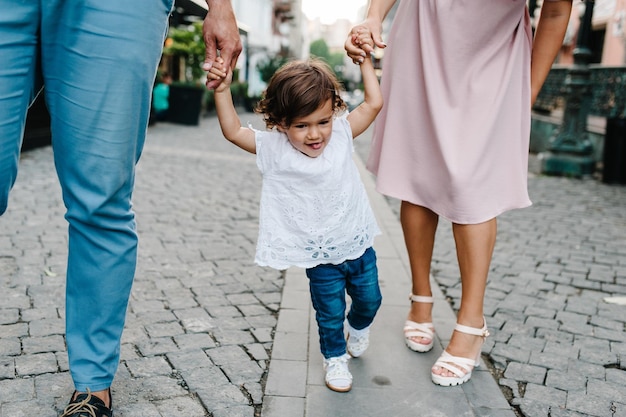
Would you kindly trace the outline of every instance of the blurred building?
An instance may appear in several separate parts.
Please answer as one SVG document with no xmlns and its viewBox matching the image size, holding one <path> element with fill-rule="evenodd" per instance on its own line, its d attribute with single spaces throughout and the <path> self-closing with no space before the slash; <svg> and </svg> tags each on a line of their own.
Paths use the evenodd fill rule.
<svg viewBox="0 0 626 417">
<path fill-rule="evenodd" d="M 304 40 L 301 6 L 301 0 L 231 0 L 238 23 L 244 49 L 237 63 L 239 81 L 248 82 L 249 96 L 259 95 L 265 86 L 261 80 L 256 67 L 259 62 L 278 55 L 286 57 L 301 57 Z M 205 0 L 175 0 L 175 9 L 169 24 L 175 26 L 184 26 L 205 18 L 208 8 Z"/>
</svg>

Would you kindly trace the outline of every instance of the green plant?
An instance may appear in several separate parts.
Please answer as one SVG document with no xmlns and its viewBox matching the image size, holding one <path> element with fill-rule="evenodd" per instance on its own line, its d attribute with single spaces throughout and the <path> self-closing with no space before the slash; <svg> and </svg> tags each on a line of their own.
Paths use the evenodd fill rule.
<svg viewBox="0 0 626 417">
<path fill-rule="evenodd" d="M 202 22 L 196 22 L 189 26 L 177 28 L 170 28 L 163 52 L 172 55 L 184 58 L 186 70 L 185 75 L 186 81 L 196 81 L 202 78 L 204 74 L 202 66 L 205 56 L 205 46 L 202 33 Z"/>
<path fill-rule="evenodd" d="M 215 103 L 214 90 L 205 89 L 203 100 L 205 110 L 209 112 L 215 110 Z"/>
<path fill-rule="evenodd" d="M 267 83 L 276 71 L 279 68 L 287 62 L 288 58 L 278 55 L 276 56 L 267 58 L 258 62 L 256 67 L 259 72 L 261 80 L 266 83 Z"/>
</svg>

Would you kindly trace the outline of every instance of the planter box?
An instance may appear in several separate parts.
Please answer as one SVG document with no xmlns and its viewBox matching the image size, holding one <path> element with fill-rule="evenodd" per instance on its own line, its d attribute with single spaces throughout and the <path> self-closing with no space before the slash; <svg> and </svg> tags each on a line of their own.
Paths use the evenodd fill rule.
<svg viewBox="0 0 626 417">
<path fill-rule="evenodd" d="M 202 100 L 204 93 L 204 87 L 192 85 L 182 85 L 170 84 L 169 98 L 168 121 L 181 124 L 190 125 L 198 125 L 202 106 Z"/>
</svg>

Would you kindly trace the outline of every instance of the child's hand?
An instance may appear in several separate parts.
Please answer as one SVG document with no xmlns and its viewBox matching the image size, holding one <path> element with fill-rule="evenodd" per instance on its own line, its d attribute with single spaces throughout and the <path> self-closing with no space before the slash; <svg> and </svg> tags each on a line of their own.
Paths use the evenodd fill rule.
<svg viewBox="0 0 626 417">
<path fill-rule="evenodd" d="M 207 84 L 213 80 L 223 80 L 215 88 L 216 93 L 222 92 L 229 88 L 232 81 L 232 70 L 226 67 L 224 61 L 221 57 L 217 57 L 211 68 L 207 74 Z"/>
</svg>

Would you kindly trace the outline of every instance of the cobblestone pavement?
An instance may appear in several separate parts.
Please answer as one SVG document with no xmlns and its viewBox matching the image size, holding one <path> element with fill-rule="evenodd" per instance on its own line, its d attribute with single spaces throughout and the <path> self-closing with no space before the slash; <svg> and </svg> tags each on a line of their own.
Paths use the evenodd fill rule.
<svg viewBox="0 0 626 417">
<path fill-rule="evenodd" d="M 493 365 L 493 372 L 518 415 L 528 417 L 626 417 L 626 305 L 607 304 L 606 297 L 626 297 L 626 186 L 611 186 L 592 179 L 579 180 L 538 175 L 537 160 L 531 155 L 529 191 L 534 206 L 506 213 L 498 219 L 498 236 L 485 299 L 485 315 L 492 334 L 483 347 L 484 358 Z M 442 220 L 438 229 L 432 271 L 435 280 L 456 310 L 460 301 L 461 288 L 450 222 Z M 369 142 L 357 139 L 357 152 L 366 161 Z M 399 213 L 399 202 L 389 200 L 395 211 Z"/>
<path fill-rule="evenodd" d="M 118 417 L 168 417 L 177 416 L 250 417 L 259 414 L 263 391 L 262 383 L 269 359 L 284 278 L 281 272 L 255 267 L 253 259 L 257 231 L 260 178 L 253 157 L 227 143 L 219 133 L 217 120 L 204 118 L 200 127 L 187 127 L 163 123 L 150 127 L 144 154 L 139 164 L 134 199 L 140 237 L 139 262 L 122 343 L 121 363 L 113 387 L 115 411 Z M 24 153 L 18 180 L 11 196 L 9 210 L 0 222 L 0 417 L 55 416 L 65 405 L 72 390 L 64 342 L 64 288 L 66 257 L 66 226 L 58 182 L 54 173 L 51 148 L 47 147 Z"/>
<path fill-rule="evenodd" d="M 161 123 L 151 127 L 138 171 L 134 201 L 140 236 L 139 263 L 122 344 L 122 360 L 113 387 L 116 417 L 190 416 L 253 417 L 259 413 L 284 278 L 281 273 L 253 265 L 260 182 L 254 158 L 223 140 L 215 118 L 205 118 L 198 128 Z M 626 306 L 607 303 L 604 298 L 626 296 L 626 186 L 608 186 L 594 180 L 577 180 L 534 175 L 530 179 L 531 208 L 509 212 L 500 217 L 498 241 L 486 297 L 486 316 L 492 333 L 483 352 L 520 417 L 626 416 Z M 0 417 L 55 416 L 65 405 L 72 390 L 64 343 L 64 287 L 66 256 L 66 227 L 50 147 L 24 153 L 8 211 L 0 221 Z M 460 286 L 450 225 L 443 220 L 439 227 L 432 274 L 455 308 L 459 304 Z M 364 158 L 368 144 L 366 137 L 357 139 L 357 152 Z M 389 202 L 397 210 L 397 200 Z"/>
</svg>

